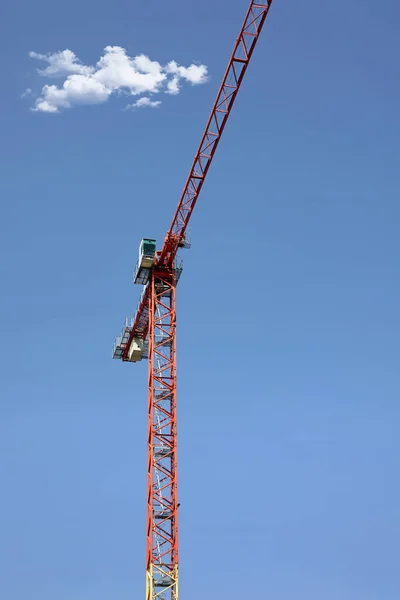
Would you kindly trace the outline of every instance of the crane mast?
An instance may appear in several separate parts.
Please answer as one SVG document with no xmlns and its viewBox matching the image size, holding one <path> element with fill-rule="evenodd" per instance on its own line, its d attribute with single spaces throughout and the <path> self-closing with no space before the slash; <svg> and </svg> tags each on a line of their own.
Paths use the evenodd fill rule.
<svg viewBox="0 0 400 600">
<path fill-rule="evenodd" d="M 186 229 L 243 79 L 273 0 L 251 1 L 230 59 L 170 227 L 165 237 L 162 249 L 157 252 L 155 239 L 143 239 L 139 249 L 139 258 L 134 274 L 134 282 L 144 286 L 135 316 L 126 320 L 125 325 L 113 348 L 113 357 L 126 362 L 136 362 L 148 358 L 148 426 L 146 556 L 146 600 L 179 600 L 178 511 L 178 486 L 176 386 L 176 287 L 182 271 L 182 265 L 177 254 L 180 248 L 189 247 L 186 237 Z"/>
</svg>

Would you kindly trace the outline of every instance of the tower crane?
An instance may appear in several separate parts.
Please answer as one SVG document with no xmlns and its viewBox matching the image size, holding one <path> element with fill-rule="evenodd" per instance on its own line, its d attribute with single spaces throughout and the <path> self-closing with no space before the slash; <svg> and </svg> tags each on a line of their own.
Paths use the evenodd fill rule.
<svg viewBox="0 0 400 600">
<path fill-rule="evenodd" d="M 143 239 L 139 247 L 139 257 L 133 276 L 135 284 L 144 285 L 135 316 L 127 319 L 120 335 L 113 346 L 113 357 L 129 363 L 148 359 L 147 509 L 146 536 L 146 600 L 179 600 L 178 553 L 178 491 L 176 369 L 176 287 L 182 272 L 182 263 L 178 256 L 179 249 L 191 247 L 186 235 L 188 224 L 245 74 L 273 0 L 251 1 L 218 92 L 170 227 L 167 232 L 161 250 L 157 251 L 155 239 Z"/>
</svg>

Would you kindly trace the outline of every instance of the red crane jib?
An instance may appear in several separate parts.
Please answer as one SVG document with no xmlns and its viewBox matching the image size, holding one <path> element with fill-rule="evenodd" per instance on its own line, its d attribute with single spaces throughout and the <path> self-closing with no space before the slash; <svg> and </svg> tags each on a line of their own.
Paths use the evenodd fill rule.
<svg viewBox="0 0 400 600">
<path fill-rule="evenodd" d="M 174 261 L 179 248 L 184 242 L 186 229 L 197 200 L 234 103 L 272 2 L 272 0 L 251 2 L 235 45 L 200 143 L 170 227 L 166 235 L 162 249 L 156 256 L 156 268 L 173 269 Z M 127 355 L 131 342 L 134 337 L 145 339 L 148 333 L 149 321 L 149 287 L 148 285 L 137 310 L 133 327 L 123 355 L 121 360 L 129 360 Z"/>
</svg>

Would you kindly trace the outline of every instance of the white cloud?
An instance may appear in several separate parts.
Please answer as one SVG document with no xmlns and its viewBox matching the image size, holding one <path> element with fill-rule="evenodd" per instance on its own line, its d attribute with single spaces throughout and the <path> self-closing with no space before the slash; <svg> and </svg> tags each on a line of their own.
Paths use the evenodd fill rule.
<svg viewBox="0 0 400 600">
<path fill-rule="evenodd" d="M 179 77 L 175 76 L 167 82 L 167 92 L 173 95 L 179 94 L 180 89 L 179 86 Z"/>
<path fill-rule="evenodd" d="M 188 67 L 179 66 L 174 60 L 164 66 L 142 54 L 130 58 L 123 47 L 115 46 L 107 46 L 95 67 L 84 65 L 70 49 L 46 55 L 30 52 L 29 57 L 49 63 L 46 68 L 37 70 L 41 76 L 50 78 L 61 77 L 66 78 L 60 87 L 53 85 L 45 85 L 31 110 L 39 112 L 57 113 L 60 109 L 70 108 L 79 104 L 97 104 L 106 102 L 111 95 L 119 93 L 136 96 L 144 94 L 155 94 L 163 91 L 169 94 L 178 94 L 180 90 L 180 82 L 185 81 L 193 85 L 204 84 L 207 80 L 207 66 L 193 64 Z M 162 101 L 153 101 L 148 96 L 143 96 L 128 108 L 158 107 Z"/>
<path fill-rule="evenodd" d="M 30 88 L 26 88 L 23 93 L 22 93 L 20 97 L 23 98 L 30 97 L 28 96 L 32 95 L 32 89 Z"/>
<path fill-rule="evenodd" d="M 172 79 L 169 80 L 167 85 L 168 93 L 175 95 L 179 93 L 180 89 L 179 85 L 180 79 L 185 80 L 193 85 L 203 84 L 203 83 L 207 82 L 207 67 L 203 65 L 199 65 L 191 64 L 188 68 L 178 65 L 175 61 L 171 61 L 166 67 L 166 72 L 173 75 Z"/>
<path fill-rule="evenodd" d="M 148 97 L 142 97 L 134 103 L 132 104 L 128 104 L 126 108 L 127 109 L 133 109 L 137 108 L 150 107 L 155 108 L 161 105 L 161 101 L 153 101 Z"/>
<path fill-rule="evenodd" d="M 157 92 L 167 76 L 162 70 L 161 64 L 151 61 L 148 57 L 141 55 L 133 59 L 129 58 L 123 48 L 117 46 L 113 47 L 109 46 L 105 48 L 105 52 L 97 64 L 97 70 L 92 77 L 101 82 L 111 90 L 114 91 L 124 88 L 129 90 L 132 95 L 137 95 L 146 92 Z"/>
<path fill-rule="evenodd" d="M 82 65 L 76 55 L 71 50 L 67 49 L 66 50 L 50 54 L 43 55 L 32 51 L 28 54 L 32 58 L 46 62 L 50 65 L 42 70 L 38 69 L 38 74 L 49 77 L 56 77 L 74 74 L 89 75 L 94 72 L 94 68 L 88 66 Z"/>
<path fill-rule="evenodd" d="M 69 108 L 74 105 L 81 104 L 99 104 L 106 101 L 111 93 L 109 89 L 101 83 L 92 78 L 81 75 L 71 75 L 66 80 L 61 89 L 54 85 L 47 85 L 42 88 L 41 96 L 36 101 L 34 111 L 55 113 L 61 108 Z"/>
</svg>

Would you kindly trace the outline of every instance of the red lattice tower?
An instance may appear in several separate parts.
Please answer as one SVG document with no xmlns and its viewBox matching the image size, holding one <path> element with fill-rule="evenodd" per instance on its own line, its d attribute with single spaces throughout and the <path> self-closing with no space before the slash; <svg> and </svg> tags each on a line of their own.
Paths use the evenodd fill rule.
<svg viewBox="0 0 400 600">
<path fill-rule="evenodd" d="M 166 235 L 161 251 L 140 255 L 134 281 L 145 285 L 134 319 L 126 321 L 124 329 L 114 345 L 113 357 L 132 362 L 148 357 L 148 452 L 147 469 L 148 475 L 147 500 L 146 600 L 179 600 L 178 518 L 177 420 L 176 403 L 176 286 L 182 270 L 177 258 L 179 248 L 189 247 L 185 237 L 188 224 L 243 79 L 272 2 L 268 0 L 261 2 L 251 2 L 230 59 L 170 227 Z M 153 240 L 142 240 L 150 244 Z"/>
</svg>

